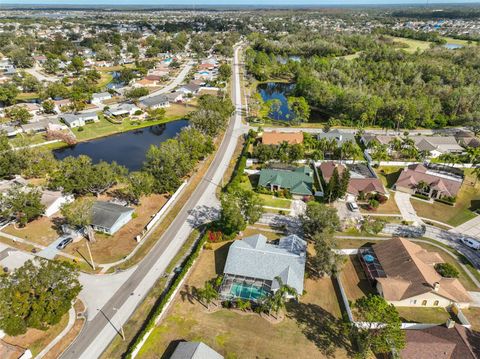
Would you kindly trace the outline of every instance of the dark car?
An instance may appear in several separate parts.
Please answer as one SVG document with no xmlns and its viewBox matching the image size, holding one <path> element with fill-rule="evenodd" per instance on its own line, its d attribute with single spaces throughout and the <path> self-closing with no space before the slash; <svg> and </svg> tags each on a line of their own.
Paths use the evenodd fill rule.
<svg viewBox="0 0 480 359">
<path fill-rule="evenodd" d="M 72 243 L 73 239 L 74 238 L 69 237 L 64 239 L 57 245 L 56 249 L 61 250 L 65 248 L 68 244 Z"/>
</svg>

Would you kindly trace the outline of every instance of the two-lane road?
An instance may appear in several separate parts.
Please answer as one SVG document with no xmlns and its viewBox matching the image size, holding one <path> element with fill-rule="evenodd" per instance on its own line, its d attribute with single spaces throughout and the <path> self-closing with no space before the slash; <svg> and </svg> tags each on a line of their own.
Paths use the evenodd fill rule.
<svg viewBox="0 0 480 359">
<path fill-rule="evenodd" d="M 194 223 L 199 224 L 193 213 L 196 208 L 209 209 L 218 208 L 218 200 L 215 195 L 217 184 L 220 183 L 225 171 L 233 155 L 239 135 L 246 132 L 246 128 L 241 121 L 241 109 L 242 111 L 240 88 L 239 61 L 238 62 L 239 48 L 236 48 L 234 53 L 233 80 L 233 97 L 236 109 L 219 149 L 203 180 L 197 187 L 188 201 L 152 249 L 118 290 L 113 293 L 110 300 L 101 308 L 88 308 L 89 313 L 98 312 L 92 320 L 87 321 L 79 336 L 63 354 L 61 358 L 82 358 L 89 359 L 98 358 L 118 333 L 121 327 L 128 319 L 155 283 L 163 274 L 169 262 L 179 250 L 193 229 Z"/>
</svg>

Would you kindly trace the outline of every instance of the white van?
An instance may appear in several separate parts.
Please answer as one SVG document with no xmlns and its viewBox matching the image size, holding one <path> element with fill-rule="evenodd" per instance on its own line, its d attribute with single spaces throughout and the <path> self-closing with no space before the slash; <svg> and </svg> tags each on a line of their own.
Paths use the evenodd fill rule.
<svg viewBox="0 0 480 359">
<path fill-rule="evenodd" d="M 463 244 L 471 248 L 476 250 L 480 249 L 480 242 L 479 242 L 474 239 L 466 237 L 462 237 L 460 240 Z"/>
</svg>

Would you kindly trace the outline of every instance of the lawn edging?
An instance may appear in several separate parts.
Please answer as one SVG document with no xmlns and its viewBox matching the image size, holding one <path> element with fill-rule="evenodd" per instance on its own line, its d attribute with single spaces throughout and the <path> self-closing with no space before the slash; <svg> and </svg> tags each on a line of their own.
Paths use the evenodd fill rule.
<svg viewBox="0 0 480 359">
<path fill-rule="evenodd" d="M 198 257 L 208 237 L 206 233 L 202 233 L 199 238 L 190 255 L 186 258 L 182 267 L 181 271 L 176 274 L 171 282 L 168 289 L 158 304 L 153 310 L 152 315 L 150 315 L 147 321 L 129 346 L 127 351 L 124 356 L 127 358 L 135 358 L 162 317 L 163 315 L 169 307 L 175 296 L 178 292 L 187 275 Z"/>
</svg>

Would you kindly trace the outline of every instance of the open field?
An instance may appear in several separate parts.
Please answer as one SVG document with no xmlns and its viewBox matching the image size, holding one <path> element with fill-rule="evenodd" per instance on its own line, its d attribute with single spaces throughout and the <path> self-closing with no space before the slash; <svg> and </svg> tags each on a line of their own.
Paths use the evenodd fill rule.
<svg viewBox="0 0 480 359">
<path fill-rule="evenodd" d="M 413 53 L 414 52 L 418 50 L 423 51 L 430 48 L 432 42 L 416 40 L 407 38 L 398 37 L 394 37 L 394 42 L 400 44 L 408 46 L 402 49 L 406 50 L 405 51 Z"/>
<path fill-rule="evenodd" d="M 429 218 L 446 223 L 452 226 L 457 226 L 475 217 L 475 214 L 471 211 L 480 208 L 480 181 L 475 184 L 475 180 L 471 174 L 471 170 L 465 171 L 466 177 L 458 194 L 455 206 L 450 206 L 442 203 L 436 202 L 432 204 L 421 201 L 411 200 L 412 204 L 417 213 L 421 217 Z"/>
<path fill-rule="evenodd" d="M 289 209 L 291 205 L 291 200 L 287 199 L 279 198 L 272 195 L 264 194 L 259 194 L 260 198 L 264 201 L 264 205 L 267 206 L 281 208 L 285 209 Z"/>
<path fill-rule="evenodd" d="M 306 292 L 298 304 L 289 304 L 286 318 L 278 324 L 273 324 L 256 314 L 250 314 L 224 309 L 209 313 L 191 294 L 193 288 L 203 286 L 204 281 L 221 274 L 228 251 L 229 243 L 214 244 L 214 250 L 204 250 L 200 256 L 183 288 L 173 303 L 168 315 L 154 331 L 140 352 L 139 358 L 152 358 L 167 357 L 174 350 L 178 340 L 192 340 L 203 341 L 227 358 L 251 358 L 253 353 L 260 358 L 275 358 L 296 357 L 325 358 L 328 354 L 336 358 L 347 358 L 347 350 L 341 347 L 350 348 L 349 343 L 340 332 L 338 320 L 340 316 L 340 309 L 332 282 L 327 278 L 318 280 L 306 279 L 305 284 Z"/>
</svg>

